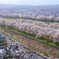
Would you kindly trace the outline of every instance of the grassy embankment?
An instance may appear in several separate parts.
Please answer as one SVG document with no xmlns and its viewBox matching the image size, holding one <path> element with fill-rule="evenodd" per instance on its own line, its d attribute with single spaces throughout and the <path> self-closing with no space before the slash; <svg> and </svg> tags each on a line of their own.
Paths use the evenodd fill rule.
<svg viewBox="0 0 59 59">
<path fill-rule="evenodd" d="M 43 21 L 41 22 L 49 23 L 47 24 L 52 23 L 59 23 L 59 21 Z M 41 21 L 41 20 L 34 19 L 33 21 Z"/>
<path fill-rule="evenodd" d="M 49 38 L 39 37 L 36 38 L 35 36 L 37 36 L 35 34 L 31 34 L 31 33 L 25 31 L 21 31 L 13 27 L 9 27 L 4 25 L 0 25 L 0 27 L 3 27 L 9 30 L 12 30 L 23 35 L 25 35 L 29 37 L 33 38 L 40 41 L 45 42 L 54 46 L 55 46 L 59 47 L 59 42 L 54 42 L 48 39 Z"/>
<path fill-rule="evenodd" d="M 12 19 L 10 20 L 14 19 L 18 19 L 19 20 L 24 18 L 19 18 L 7 17 L 3 17 L 1 18 L 8 19 Z M 49 24 L 50 23 L 59 23 L 58 21 L 42 21 Z M 35 21 L 39 21 L 41 20 L 35 19 L 26 19 L 29 20 Z"/>
<path fill-rule="evenodd" d="M 3 17 L 1 18 L 8 19 L 19 19 L 19 18 L 7 17 Z"/>
</svg>

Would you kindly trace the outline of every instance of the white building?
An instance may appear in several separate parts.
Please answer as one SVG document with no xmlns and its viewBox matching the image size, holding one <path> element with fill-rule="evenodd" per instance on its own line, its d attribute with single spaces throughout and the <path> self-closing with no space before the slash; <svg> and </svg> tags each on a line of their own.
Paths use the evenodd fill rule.
<svg viewBox="0 0 59 59">
<path fill-rule="evenodd" d="M 4 59 L 3 58 L 5 54 L 6 53 L 4 49 L 0 49 L 0 59 Z"/>
</svg>

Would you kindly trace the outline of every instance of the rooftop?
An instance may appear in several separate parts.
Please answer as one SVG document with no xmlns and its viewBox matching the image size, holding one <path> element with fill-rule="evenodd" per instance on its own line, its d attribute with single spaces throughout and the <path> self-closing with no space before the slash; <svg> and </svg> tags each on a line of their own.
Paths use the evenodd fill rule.
<svg viewBox="0 0 59 59">
<path fill-rule="evenodd" d="M 4 53 L 4 49 L 0 49 L 0 53 Z"/>
<path fill-rule="evenodd" d="M 0 34 L 0 41 L 6 41 L 6 36 L 1 33 Z"/>
<path fill-rule="evenodd" d="M 0 38 L 1 36 L 5 37 L 7 36 L 3 35 L 0 31 Z"/>
</svg>

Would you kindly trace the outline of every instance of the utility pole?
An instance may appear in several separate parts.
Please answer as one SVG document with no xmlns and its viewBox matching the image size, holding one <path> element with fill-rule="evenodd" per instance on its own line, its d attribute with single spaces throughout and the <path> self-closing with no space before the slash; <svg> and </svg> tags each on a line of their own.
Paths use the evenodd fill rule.
<svg viewBox="0 0 59 59">
<path fill-rule="evenodd" d="M 31 44 L 31 40 L 29 38 L 28 40 L 28 48 L 30 49 Z"/>
<path fill-rule="evenodd" d="M 12 39 L 12 31 L 11 33 L 11 39 Z M 11 40 L 11 44 L 12 44 L 12 40 Z"/>
</svg>

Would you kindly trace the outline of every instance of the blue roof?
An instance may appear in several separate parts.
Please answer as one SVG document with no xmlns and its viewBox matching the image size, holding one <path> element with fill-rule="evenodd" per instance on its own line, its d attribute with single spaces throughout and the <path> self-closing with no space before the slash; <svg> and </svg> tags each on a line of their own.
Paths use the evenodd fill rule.
<svg viewBox="0 0 59 59">
<path fill-rule="evenodd" d="M 13 47 L 19 46 L 17 45 L 10 45 L 10 49 Z"/>
</svg>

